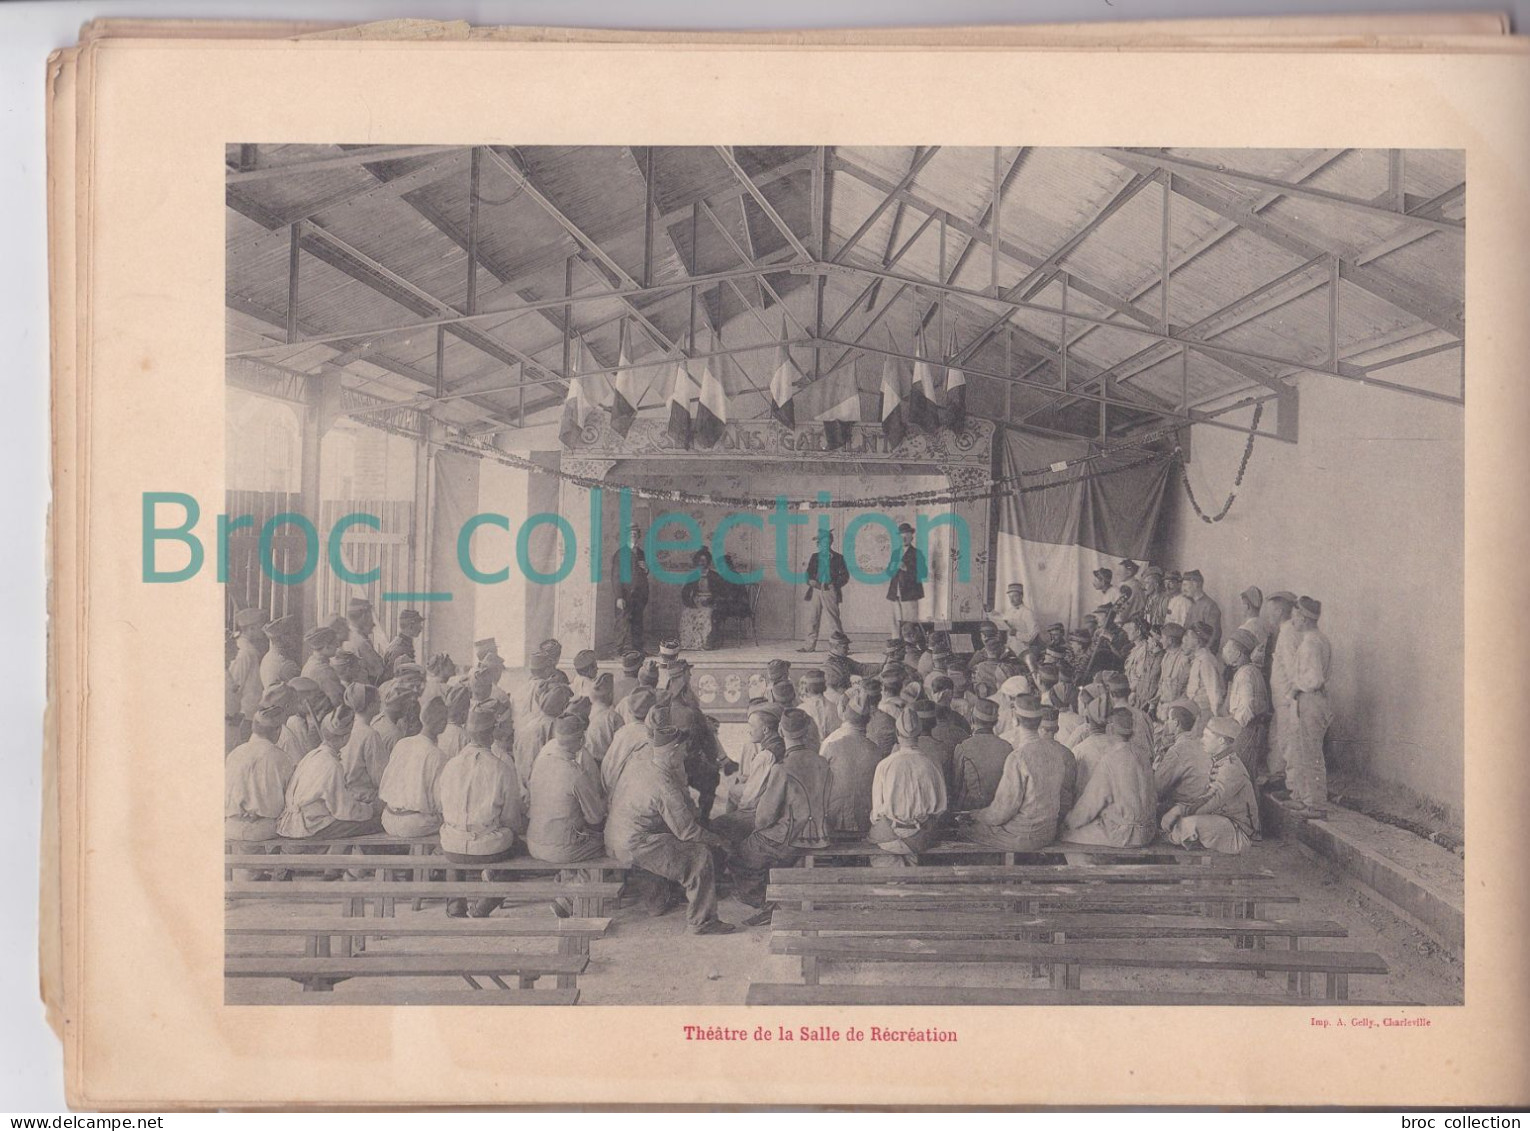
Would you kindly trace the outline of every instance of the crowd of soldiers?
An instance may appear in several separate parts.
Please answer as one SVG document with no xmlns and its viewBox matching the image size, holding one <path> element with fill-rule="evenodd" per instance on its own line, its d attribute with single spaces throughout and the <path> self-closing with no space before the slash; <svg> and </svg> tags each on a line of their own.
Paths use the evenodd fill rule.
<svg viewBox="0 0 1530 1131">
<path fill-rule="evenodd" d="M 525 852 L 579 878 L 581 864 L 610 854 L 632 869 L 649 913 L 665 914 L 684 896 L 693 933 L 731 933 L 717 913 L 723 891 L 753 910 L 745 924 L 768 923 L 767 874 L 837 840 L 872 841 L 887 865 L 910 860 L 944 834 L 1019 854 L 1054 843 L 1143 846 L 1161 833 L 1176 844 L 1234 853 L 1260 835 L 1256 782 L 1299 816 L 1320 816 L 1327 796 L 1321 744 L 1328 722 L 1328 649 L 1315 599 L 1245 590 L 1242 623 L 1223 637 L 1221 609 L 1204 593 L 1201 576 L 1124 563 L 1120 586 L 1109 569 L 1095 571 L 1100 606 L 1071 632 L 1061 623 L 1039 627 L 1017 583 L 981 627 L 977 649 L 958 654 L 949 635 L 905 623 L 877 661 L 856 660 L 847 635 L 836 630 L 823 663 L 793 676 L 791 662 L 776 658 L 748 680 L 747 736 L 730 752 L 691 687 L 691 665 L 672 640 L 653 657 L 625 651 L 620 676 L 598 670 L 595 652 L 581 651 L 566 674 L 558 641 L 542 641 L 524 669 L 509 671 L 493 640 L 479 640 L 467 671 L 443 654 L 419 664 L 414 649 L 424 618 L 405 609 L 396 638 L 379 649 L 370 604 L 354 599 L 344 618 L 301 634 L 294 617 L 269 622 L 257 609 L 235 615 L 236 652 L 229 666 L 226 838 L 244 851 L 277 853 L 264 877 L 279 881 L 281 850 L 310 851 L 369 832 L 438 839 L 445 858 L 498 877 L 492 865 Z M 448 915 L 488 916 L 500 901 L 450 902 Z"/>
</svg>

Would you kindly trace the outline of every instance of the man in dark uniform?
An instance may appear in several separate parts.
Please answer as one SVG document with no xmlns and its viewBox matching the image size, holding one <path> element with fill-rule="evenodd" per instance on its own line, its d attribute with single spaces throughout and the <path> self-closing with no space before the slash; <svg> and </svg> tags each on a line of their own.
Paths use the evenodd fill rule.
<svg viewBox="0 0 1530 1131">
<path fill-rule="evenodd" d="M 904 623 L 914 623 L 917 618 L 917 602 L 925 597 L 923 581 L 927 574 L 927 566 L 924 558 L 914 546 L 915 531 L 913 526 L 903 522 L 898 528 L 902 543 L 901 557 L 896 571 L 891 578 L 887 592 L 887 600 L 894 603 L 893 611 L 895 630 L 901 635 Z"/>
<path fill-rule="evenodd" d="M 613 554 L 612 573 L 616 586 L 616 636 L 615 647 L 617 654 L 633 651 L 642 652 L 644 648 L 644 615 L 649 596 L 649 570 L 641 544 L 642 534 L 641 528 L 634 524 L 629 529 L 629 548 L 620 548 Z M 624 556 L 629 558 L 624 570 Z"/>
<path fill-rule="evenodd" d="M 818 536 L 818 549 L 808 560 L 805 571 L 807 588 L 803 598 L 813 603 L 806 644 L 797 651 L 810 653 L 816 651 L 821 621 L 827 616 L 831 633 L 843 634 L 840 605 L 844 587 L 850 582 L 850 576 L 845 558 L 832 548 L 833 534 L 823 530 Z"/>
</svg>

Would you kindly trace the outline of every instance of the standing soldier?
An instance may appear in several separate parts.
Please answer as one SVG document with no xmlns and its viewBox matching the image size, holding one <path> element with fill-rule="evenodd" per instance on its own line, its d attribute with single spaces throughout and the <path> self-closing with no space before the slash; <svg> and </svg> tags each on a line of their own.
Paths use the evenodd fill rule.
<svg viewBox="0 0 1530 1131">
<path fill-rule="evenodd" d="M 375 622 L 371 603 L 363 598 L 354 597 L 349 600 L 347 608 L 347 621 L 349 625 L 348 649 L 356 655 L 361 667 L 361 680 L 376 686 L 382 682 L 383 660 L 373 641 Z"/>
<path fill-rule="evenodd" d="M 833 534 L 825 529 L 818 534 L 818 549 L 809 559 L 806 566 L 807 588 L 804 599 L 813 603 L 806 644 L 797 650 L 810 653 L 816 651 L 821 620 L 827 616 L 831 632 L 836 635 L 843 634 L 840 607 L 844 587 L 850 582 L 850 576 L 845 558 L 832 548 Z"/>
<path fill-rule="evenodd" d="M 409 608 L 402 611 L 399 616 L 399 631 L 390 643 L 383 657 L 383 671 L 382 678 L 384 682 L 395 677 L 397 665 L 406 662 L 417 662 L 415 642 L 423 630 L 424 618 L 417 610 Z"/>
<path fill-rule="evenodd" d="M 927 566 L 924 558 L 914 545 L 915 528 L 906 522 L 898 526 L 902 548 L 896 572 L 892 575 L 886 595 L 889 602 L 893 602 L 894 630 L 901 636 L 905 624 L 915 623 L 917 619 L 917 603 L 925 597 L 923 581 L 927 574 Z"/>
<path fill-rule="evenodd" d="M 642 529 L 634 523 L 629 530 L 629 547 L 619 549 L 614 553 L 612 564 L 616 585 L 617 634 L 615 645 L 618 654 L 631 650 L 642 652 L 644 648 L 644 614 L 649 596 L 649 570 L 644 551 L 641 547 Z"/>
</svg>

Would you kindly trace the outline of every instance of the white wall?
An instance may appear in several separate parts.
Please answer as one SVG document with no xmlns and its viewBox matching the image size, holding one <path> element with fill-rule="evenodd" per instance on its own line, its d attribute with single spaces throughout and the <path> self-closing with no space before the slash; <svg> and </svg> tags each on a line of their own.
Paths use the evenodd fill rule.
<svg viewBox="0 0 1530 1131">
<path fill-rule="evenodd" d="M 1257 440 L 1246 481 L 1226 519 L 1212 526 L 1198 518 L 1177 485 L 1171 505 L 1168 566 L 1202 570 L 1209 594 L 1220 603 L 1229 629 L 1242 618 L 1238 594 L 1251 583 L 1268 593 L 1285 589 L 1323 601 L 1322 627 L 1333 645 L 1331 764 L 1406 787 L 1446 806 L 1459 820 L 1463 796 L 1464 586 L 1464 412 L 1455 406 L 1324 377 L 1301 378 L 1300 443 Z M 1188 476 L 1203 509 L 1214 515 L 1233 483 L 1245 438 L 1228 430 L 1195 427 Z M 1224 419 L 1246 425 L 1252 413 L 1245 410 Z"/>
<path fill-rule="evenodd" d="M 513 537 L 527 517 L 528 489 L 528 472 L 485 458 L 480 461 L 479 512 L 509 515 L 512 526 L 510 534 L 494 528 L 482 528 L 474 538 L 475 559 L 483 569 L 492 571 L 510 565 L 510 580 L 500 584 L 479 586 L 475 612 L 474 638 L 495 637 L 500 654 L 511 664 L 518 665 L 526 650 L 525 626 L 526 580 L 513 559 Z M 474 584 L 464 579 L 459 584 L 470 587 Z"/>
</svg>

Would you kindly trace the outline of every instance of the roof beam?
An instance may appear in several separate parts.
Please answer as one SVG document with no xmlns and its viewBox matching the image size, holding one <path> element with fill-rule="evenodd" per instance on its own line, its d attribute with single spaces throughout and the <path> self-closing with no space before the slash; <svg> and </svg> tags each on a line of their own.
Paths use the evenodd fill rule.
<svg viewBox="0 0 1530 1131">
<path fill-rule="evenodd" d="M 1245 203 L 1231 200 L 1214 192 L 1196 181 L 1176 173 L 1169 177 L 1170 188 L 1177 194 L 1259 236 L 1303 260 L 1333 255 L 1338 260 L 1340 278 L 1409 314 L 1459 338 L 1465 334 L 1464 312 L 1460 306 L 1440 296 L 1430 294 L 1415 284 L 1401 280 L 1373 266 L 1361 266 L 1334 248 L 1320 245 L 1285 226 L 1253 212 Z M 1115 158 L 1131 168 L 1136 160 L 1135 155 L 1125 154 Z"/>
<path fill-rule="evenodd" d="M 897 184 L 895 191 L 885 194 L 883 199 L 872 211 L 857 229 L 838 249 L 830 262 L 838 263 L 870 230 L 890 206 L 896 202 L 898 193 L 909 187 L 917 175 L 940 150 L 940 145 L 922 148 L 916 147 L 911 168 Z"/>
<path fill-rule="evenodd" d="M 740 166 L 730 146 L 713 146 L 742 187 L 752 198 L 791 246 L 799 258 L 805 261 L 813 260 L 814 256 L 766 198 L 760 188 Z M 819 156 L 815 151 L 815 163 Z"/>
<path fill-rule="evenodd" d="M 1464 233 L 1464 221 L 1452 221 L 1376 204 L 1372 201 L 1277 178 L 1230 169 L 1226 167 L 1172 155 L 1162 151 L 1106 147 L 1096 151 L 1133 167 L 1146 163 L 1154 168 L 1196 179 L 1211 177 L 1224 181 L 1246 184 L 1276 192 L 1283 196 L 1307 199 L 1395 221 L 1425 225 L 1441 231 Z"/>
<path fill-rule="evenodd" d="M 639 299 L 671 295 L 688 290 L 694 284 L 722 283 L 730 278 L 754 277 L 785 273 L 787 267 L 774 262 L 772 255 L 766 255 L 758 266 L 698 276 L 694 279 L 652 287 L 576 295 L 569 299 L 558 297 L 530 301 L 516 306 L 473 314 L 461 313 L 421 319 L 404 323 L 334 331 L 304 332 L 295 346 L 351 342 L 359 338 L 411 334 L 441 326 L 470 326 L 480 322 L 500 320 L 499 324 L 521 315 L 570 303 L 610 302 L 614 299 Z M 229 351 L 226 356 L 256 356 L 268 353 L 278 353 L 291 348 L 282 343 L 247 350 Z M 543 345 L 528 351 L 535 353 L 550 347 Z M 589 332 L 597 327 L 586 327 L 582 332 Z"/>
<path fill-rule="evenodd" d="M 227 171 L 225 184 L 237 184 L 280 177 L 300 176 L 309 173 L 373 163 L 399 160 L 448 152 L 462 147 L 428 145 L 424 146 L 375 146 L 354 150 L 339 156 L 286 164 Z"/>
</svg>

